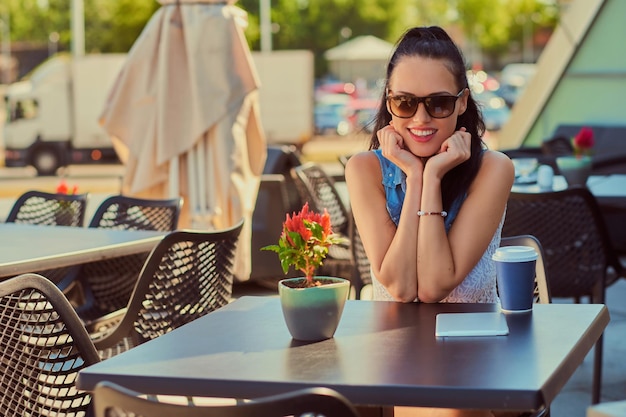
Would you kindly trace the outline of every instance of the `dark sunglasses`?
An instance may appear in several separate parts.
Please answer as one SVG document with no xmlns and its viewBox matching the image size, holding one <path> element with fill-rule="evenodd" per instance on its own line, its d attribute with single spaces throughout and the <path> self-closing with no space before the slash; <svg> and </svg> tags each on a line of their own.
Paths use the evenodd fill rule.
<svg viewBox="0 0 626 417">
<path fill-rule="evenodd" d="M 434 118 L 447 118 L 454 112 L 457 99 L 463 94 L 465 87 L 456 95 L 438 95 L 434 96 L 420 97 L 408 94 L 404 95 L 392 95 L 387 91 L 386 99 L 388 104 L 388 108 L 393 115 L 400 118 L 412 118 L 416 113 L 420 102 L 423 103 L 427 113 Z"/>
</svg>

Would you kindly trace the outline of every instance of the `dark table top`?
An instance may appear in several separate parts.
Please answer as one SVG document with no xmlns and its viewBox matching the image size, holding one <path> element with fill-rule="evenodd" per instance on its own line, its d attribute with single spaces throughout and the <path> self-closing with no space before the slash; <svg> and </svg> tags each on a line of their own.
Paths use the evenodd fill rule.
<svg viewBox="0 0 626 417">
<path fill-rule="evenodd" d="M 287 332 L 278 297 L 242 297 L 229 305 L 165 335 L 81 371 L 77 384 L 80 389 L 92 390 L 99 381 L 106 380 L 116 382 L 141 392 L 180 395 L 251 398 L 312 386 L 327 386 L 337 390 L 359 405 L 390 406 L 396 405 L 441 407 L 533 410 L 550 404 L 583 360 L 603 331 L 610 319 L 605 305 L 579 304 L 536 304 L 531 314 L 506 314 L 509 336 L 435 338 L 435 315 L 442 312 L 498 311 L 498 306 L 490 304 L 428 304 L 349 300 L 334 338 L 312 343 L 295 342 Z"/>
<path fill-rule="evenodd" d="M 165 236 L 166 232 L 122 230 L 76 227 L 32 225 L 16 223 L 0 223 L 0 277 L 7 277 L 47 269 L 67 266 L 137 253 L 148 252 Z"/>
</svg>

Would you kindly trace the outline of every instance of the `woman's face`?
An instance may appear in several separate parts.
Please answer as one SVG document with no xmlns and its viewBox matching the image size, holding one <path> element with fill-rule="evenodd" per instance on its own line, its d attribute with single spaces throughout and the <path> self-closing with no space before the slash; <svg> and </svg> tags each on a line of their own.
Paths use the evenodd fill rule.
<svg viewBox="0 0 626 417">
<path fill-rule="evenodd" d="M 419 56 L 405 56 L 399 60 L 389 80 L 388 94 L 394 96 L 404 96 L 409 98 L 413 96 L 422 97 L 446 95 L 451 96 L 456 96 L 462 88 L 455 83 L 453 75 L 445 65 L 443 60 L 426 58 Z M 421 157 L 430 157 L 438 152 L 442 143 L 454 133 L 458 116 L 466 110 L 468 90 L 464 89 L 460 97 L 454 101 L 454 109 L 448 118 L 434 118 L 426 110 L 424 102 L 419 103 L 417 110 L 413 116 L 408 118 L 397 117 L 390 110 L 390 104 L 387 100 L 387 108 L 391 114 L 394 129 L 402 136 L 405 147 L 414 154 Z M 434 108 L 431 112 L 435 112 Z"/>
</svg>

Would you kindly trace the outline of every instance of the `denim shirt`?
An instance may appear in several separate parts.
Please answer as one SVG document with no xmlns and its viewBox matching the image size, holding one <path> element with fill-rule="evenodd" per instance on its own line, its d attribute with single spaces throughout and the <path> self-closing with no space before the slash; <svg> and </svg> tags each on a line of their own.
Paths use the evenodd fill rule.
<svg viewBox="0 0 626 417">
<path fill-rule="evenodd" d="M 378 158 L 380 163 L 382 176 L 382 182 L 385 189 L 387 210 L 392 220 L 397 226 L 399 223 L 401 211 L 406 193 L 406 174 L 392 162 L 383 156 L 381 148 L 373 151 Z M 461 206 L 466 197 L 465 195 L 454 201 L 444 221 L 446 232 L 449 232 L 451 226 L 460 209 Z"/>
</svg>

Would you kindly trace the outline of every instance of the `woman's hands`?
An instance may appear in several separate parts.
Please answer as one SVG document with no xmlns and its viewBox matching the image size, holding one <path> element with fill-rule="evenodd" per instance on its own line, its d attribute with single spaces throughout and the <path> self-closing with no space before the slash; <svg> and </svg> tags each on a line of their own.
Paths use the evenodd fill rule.
<svg viewBox="0 0 626 417">
<path fill-rule="evenodd" d="M 421 159 L 405 148 L 403 137 L 394 129 L 392 121 L 388 125 L 378 131 L 377 134 L 383 156 L 388 159 L 400 168 L 408 176 L 412 173 L 417 172 L 422 173 L 424 169 L 424 164 Z"/>
<path fill-rule="evenodd" d="M 377 135 L 383 155 L 399 167 L 409 176 L 416 172 L 423 173 L 426 169 L 440 179 L 449 171 L 469 159 L 471 155 L 471 136 L 463 126 L 443 142 L 438 152 L 427 160 L 428 164 L 409 150 L 405 148 L 403 137 L 395 130 L 392 121 L 388 125 L 378 131 Z"/>
<path fill-rule="evenodd" d="M 428 159 L 427 170 L 436 175 L 440 180 L 449 171 L 469 159 L 471 155 L 471 134 L 466 132 L 466 128 L 462 127 L 442 143 L 439 152 L 435 155 Z"/>
</svg>

